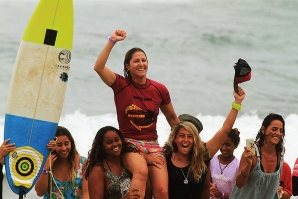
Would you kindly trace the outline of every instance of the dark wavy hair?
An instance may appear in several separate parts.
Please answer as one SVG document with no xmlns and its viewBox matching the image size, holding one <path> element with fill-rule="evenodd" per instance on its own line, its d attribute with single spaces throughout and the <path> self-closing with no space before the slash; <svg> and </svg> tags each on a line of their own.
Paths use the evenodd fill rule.
<svg viewBox="0 0 298 199">
<path fill-rule="evenodd" d="M 58 126 L 56 132 L 55 136 L 57 137 L 62 136 L 67 136 L 70 141 L 71 145 L 71 148 L 69 154 L 67 158 L 68 160 L 71 164 L 71 169 L 70 178 L 72 183 L 74 183 L 75 179 L 76 168 L 75 161 L 76 155 L 78 154 L 74 140 L 74 139 L 68 129 L 64 127 L 60 126 Z"/>
<path fill-rule="evenodd" d="M 265 139 L 266 135 L 262 133 L 262 127 L 264 127 L 266 132 L 266 130 L 271 123 L 272 121 L 277 120 L 281 121 L 283 124 L 283 132 L 282 139 L 280 139 L 279 143 L 275 146 L 277 151 L 277 152 L 281 152 L 283 149 L 283 145 L 285 133 L 285 122 L 282 116 L 274 113 L 271 113 L 265 117 L 262 123 L 262 126 L 258 132 L 257 136 L 256 137 L 256 142 L 258 142 L 259 147 L 262 147 L 264 144 Z"/>
<path fill-rule="evenodd" d="M 132 79 L 132 77 L 129 70 L 126 67 L 127 63 L 128 65 L 130 61 L 131 60 L 134 53 L 139 52 L 143 52 L 145 55 L 147 59 L 147 56 L 145 52 L 141 48 L 135 47 L 126 52 L 124 60 L 124 68 L 123 73 L 124 71 L 124 76 L 127 80 L 131 81 Z"/>
<path fill-rule="evenodd" d="M 99 165 L 103 166 L 103 161 L 106 157 L 103 147 L 103 145 L 104 135 L 109 131 L 115 131 L 118 135 L 120 138 L 122 142 L 122 147 L 121 154 L 122 154 L 128 151 L 127 143 L 126 143 L 122 134 L 117 128 L 110 126 L 106 126 L 99 129 L 93 141 L 93 143 L 91 149 L 90 151 L 89 149 L 86 167 L 85 178 L 88 179 L 88 177 L 92 170 L 94 166 Z"/>
</svg>

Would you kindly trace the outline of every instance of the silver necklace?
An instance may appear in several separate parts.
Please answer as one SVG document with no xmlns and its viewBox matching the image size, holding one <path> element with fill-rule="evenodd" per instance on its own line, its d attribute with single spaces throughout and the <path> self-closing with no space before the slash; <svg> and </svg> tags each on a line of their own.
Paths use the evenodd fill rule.
<svg viewBox="0 0 298 199">
<path fill-rule="evenodd" d="M 227 165 L 225 165 L 222 169 L 220 161 L 221 157 L 220 155 L 219 157 L 219 167 L 221 171 L 221 174 L 223 174 L 223 172 L 230 163 L 234 160 L 235 156 L 234 155 L 233 159 L 230 160 Z"/>
<path fill-rule="evenodd" d="M 185 179 L 184 180 L 184 184 L 188 184 L 188 172 L 186 177 L 182 169 L 183 168 L 180 168 L 183 175 Z"/>
<path fill-rule="evenodd" d="M 184 184 L 188 184 L 188 174 L 189 174 L 187 171 L 187 175 L 186 177 L 181 167 L 180 168 L 180 169 L 185 179 L 184 180 Z M 172 156 L 172 161 L 173 161 L 175 157 L 174 156 L 173 154 Z"/>
</svg>

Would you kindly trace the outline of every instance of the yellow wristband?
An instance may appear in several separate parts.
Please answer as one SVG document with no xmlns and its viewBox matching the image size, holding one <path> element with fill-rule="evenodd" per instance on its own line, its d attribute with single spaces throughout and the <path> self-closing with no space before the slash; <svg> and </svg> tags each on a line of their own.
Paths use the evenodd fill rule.
<svg viewBox="0 0 298 199">
<path fill-rule="evenodd" d="M 238 104 L 234 102 L 232 104 L 232 108 L 238 111 L 240 111 L 242 109 L 242 105 L 240 104 Z"/>
</svg>

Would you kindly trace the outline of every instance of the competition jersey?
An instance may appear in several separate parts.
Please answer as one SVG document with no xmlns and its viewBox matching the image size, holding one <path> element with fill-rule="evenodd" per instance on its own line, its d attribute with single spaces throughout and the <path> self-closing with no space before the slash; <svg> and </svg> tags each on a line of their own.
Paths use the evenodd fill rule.
<svg viewBox="0 0 298 199">
<path fill-rule="evenodd" d="M 159 113 L 159 109 L 161 105 L 168 105 L 171 101 L 170 96 L 167 88 L 162 84 L 152 80 L 148 79 L 146 80 L 146 84 L 139 84 L 133 81 L 128 81 L 122 76 L 116 73 L 116 80 L 111 86 L 114 92 L 114 99 L 116 107 L 119 128 L 125 138 L 130 138 L 138 140 L 156 140 L 158 137 L 156 129 L 157 117 Z"/>
</svg>

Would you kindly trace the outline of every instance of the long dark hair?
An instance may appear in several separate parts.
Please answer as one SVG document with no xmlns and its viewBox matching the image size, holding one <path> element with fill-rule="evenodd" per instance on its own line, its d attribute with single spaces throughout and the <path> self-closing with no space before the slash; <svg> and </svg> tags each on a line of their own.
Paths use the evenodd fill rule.
<svg viewBox="0 0 298 199">
<path fill-rule="evenodd" d="M 283 124 L 283 133 L 282 138 L 275 147 L 276 147 L 277 152 L 281 152 L 283 149 L 283 145 L 285 133 L 285 122 L 282 116 L 274 113 L 271 113 L 265 117 L 262 123 L 262 126 L 258 132 L 257 136 L 256 137 L 256 142 L 258 142 L 259 147 L 262 147 L 264 144 L 264 142 L 266 135 L 262 133 L 262 127 L 266 128 L 263 130 L 266 130 L 271 123 L 272 121 L 277 120 L 281 121 Z"/>
<path fill-rule="evenodd" d="M 129 81 L 133 80 L 132 79 L 132 77 L 129 70 L 126 67 L 127 63 L 128 65 L 130 61 L 131 60 L 134 53 L 139 52 L 143 52 L 145 55 L 147 59 L 147 56 L 145 52 L 140 48 L 136 47 L 133 48 L 126 52 L 124 62 L 124 68 L 123 73 L 124 71 L 124 77 Z"/>
<path fill-rule="evenodd" d="M 106 126 L 99 129 L 99 130 L 94 138 L 92 146 L 88 153 L 87 163 L 85 175 L 85 178 L 88 179 L 88 177 L 94 166 L 103 164 L 103 161 L 106 157 L 105 153 L 103 149 L 103 145 L 104 135 L 109 131 L 115 131 L 118 135 L 120 138 L 122 142 L 122 147 L 121 154 L 122 154 L 127 151 L 127 145 L 121 133 L 117 128 L 110 126 Z"/>
<path fill-rule="evenodd" d="M 68 129 L 64 127 L 60 126 L 58 126 L 56 132 L 55 136 L 57 137 L 62 136 L 67 136 L 70 141 L 71 145 L 71 148 L 69 154 L 67 158 L 70 163 L 71 163 L 71 167 L 70 178 L 72 183 L 74 183 L 75 179 L 76 167 L 75 161 L 77 153 L 78 154 L 74 140 L 74 139 Z"/>
</svg>

